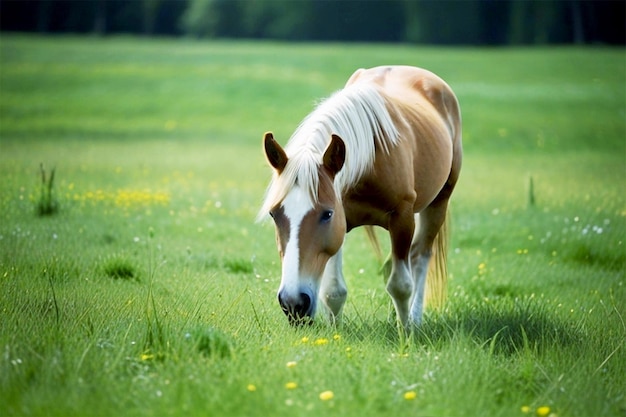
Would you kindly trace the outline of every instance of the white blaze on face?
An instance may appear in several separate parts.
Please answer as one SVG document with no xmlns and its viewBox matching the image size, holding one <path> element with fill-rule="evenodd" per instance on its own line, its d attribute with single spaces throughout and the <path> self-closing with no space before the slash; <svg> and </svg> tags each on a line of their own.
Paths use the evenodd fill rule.
<svg viewBox="0 0 626 417">
<path fill-rule="evenodd" d="M 296 186 L 289 193 L 283 201 L 283 209 L 285 216 L 289 219 L 290 230 L 289 239 L 285 248 L 283 259 L 281 283 L 279 292 L 284 290 L 289 294 L 298 294 L 300 285 L 299 278 L 300 259 L 299 238 L 300 226 L 305 215 L 314 207 L 310 197 L 307 192 Z"/>
</svg>

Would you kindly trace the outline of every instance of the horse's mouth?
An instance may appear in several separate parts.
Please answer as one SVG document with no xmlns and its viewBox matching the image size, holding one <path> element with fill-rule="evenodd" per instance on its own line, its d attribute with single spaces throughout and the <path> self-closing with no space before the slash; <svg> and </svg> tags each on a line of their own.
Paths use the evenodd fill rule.
<svg viewBox="0 0 626 417">
<path fill-rule="evenodd" d="M 279 293 L 278 299 L 282 310 L 288 318 L 290 324 L 294 326 L 300 326 L 308 324 L 309 325 L 313 323 L 313 318 L 315 310 L 315 301 L 313 295 L 308 291 L 302 291 L 295 297 L 289 296 L 283 292 Z"/>
<path fill-rule="evenodd" d="M 305 316 L 301 317 L 286 313 L 290 325 L 296 327 L 301 327 L 306 325 L 310 326 L 314 324 L 314 320 L 312 316 Z"/>
</svg>

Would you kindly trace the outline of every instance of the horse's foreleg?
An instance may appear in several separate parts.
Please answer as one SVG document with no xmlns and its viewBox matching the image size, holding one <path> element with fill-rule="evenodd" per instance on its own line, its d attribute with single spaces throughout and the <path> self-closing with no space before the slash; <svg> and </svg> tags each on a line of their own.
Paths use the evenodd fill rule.
<svg viewBox="0 0 626 417">
<path fill-rule="evenodd" d="M 396 310 L 398 320 L 405 330 L 409 331 L 409 323 L 410 303 L 414 286 L 410 264 L 410 258 L 409 254 L 415 226 L 415 221 L 412 209 L 412 205 L 405 201 L 405 205 L 392 216 L 389 226 L 392 250 L 392 264 L 391 273 L 386 288 L 392 299 Z"/>
<path fill-rule="evenodd" d="M 332 257 L 328 261 L 324 271 L 320 291 L 321 299 L 328 310 L 330 321 L 340 325 L 342 309 L 345 303 L 347 296 L 347 289 L 343 275 L 342 266 L 342 248 Z"/>
</svg>

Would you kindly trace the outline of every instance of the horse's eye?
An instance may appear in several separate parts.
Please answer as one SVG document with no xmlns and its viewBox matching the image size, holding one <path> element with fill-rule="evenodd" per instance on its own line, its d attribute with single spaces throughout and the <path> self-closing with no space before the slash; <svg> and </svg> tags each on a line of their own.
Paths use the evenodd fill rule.
<svg viewBox="0 0 626 417">
<path fill-rule="evenodd" d="M 324 223 L 329 222 L 333 215 L 333 211 L 331 210 L 324 210 L 321 215 L 320 220 L 320 222 Z"/>
<path fill-rule="evenodd" d="M 275 215 L 273 211 L 270 211 L 269 213 L 270 217 L 272 217 L 273 220 L 275 217 Z"/>
</svg>

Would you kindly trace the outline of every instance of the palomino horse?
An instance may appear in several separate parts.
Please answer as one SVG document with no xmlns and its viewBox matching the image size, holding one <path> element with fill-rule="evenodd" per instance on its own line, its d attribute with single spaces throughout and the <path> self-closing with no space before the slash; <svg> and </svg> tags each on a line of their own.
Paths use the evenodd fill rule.
<svg viewBox="0 0 626 417">
<path fill-rule="evenodd" d="M 275 172 L 258 217 L 269 214 L 275 222 L 277 246 L 282 262 L 282 274 L 278 297 L 280 305 L 291 323 L 309 321 L 315 316 L 319 297 L 333 322 L 339 320 L 348 293 L 342 271 L 342 247 L 346 233 L 357 226 L 381 226 L 389 231 L 391 242 L 391 270 L 386 288 L 393 301 L 399 322 L 408 331 L 411 323 L 420 324 L 424 302 L 424 290 L 433 295 L 436 304 L 443 302 L 447 272 L 444 224 L 446 220 L 448 201 L 458 179 L 462 158 L 460 109 L 455 95 L 445 82 L 429 71 L 407 66 L 388 66 L 356 70 L 344 88 L 324 101 L 301 123 L 284 149 L 275 140 L 271 132 L 264 135 L 264 148 L 267 160 Z"/>
</svg>

